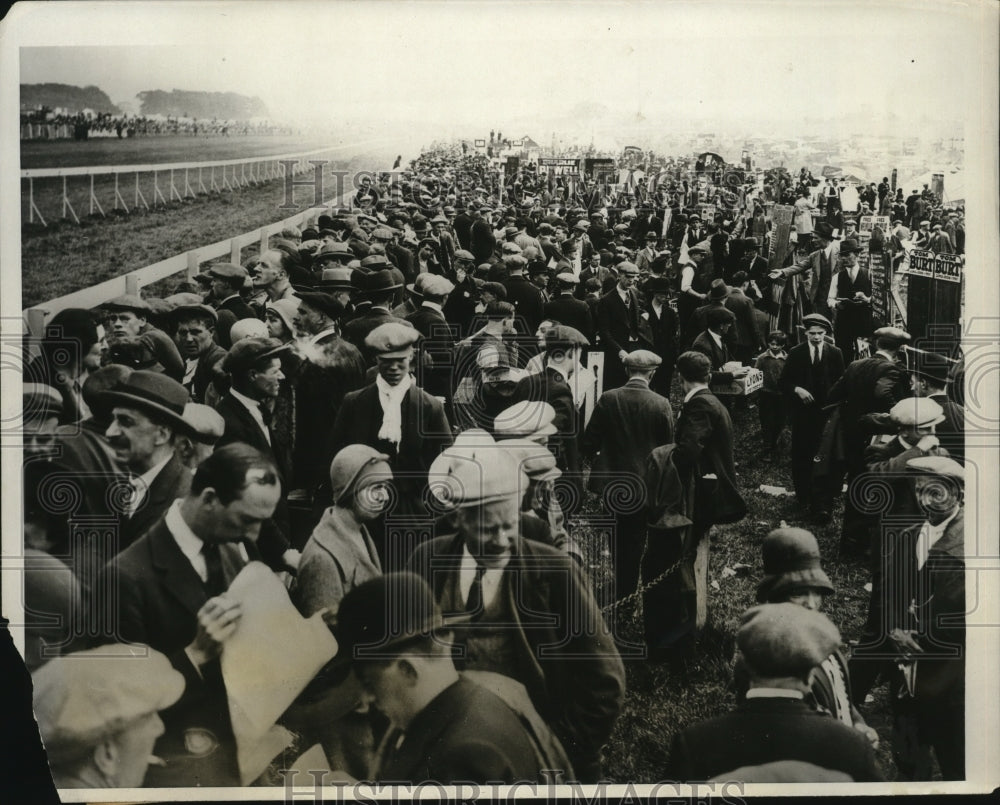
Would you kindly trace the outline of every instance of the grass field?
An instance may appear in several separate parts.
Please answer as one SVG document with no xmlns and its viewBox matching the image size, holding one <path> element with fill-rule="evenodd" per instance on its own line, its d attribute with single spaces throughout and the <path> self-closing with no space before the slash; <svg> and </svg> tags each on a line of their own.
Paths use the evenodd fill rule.
<svg viewBox="0 0 1000 805">
<path fill-rule="evenodd" d="M 49 219 L 49 226 L 24 224 L 21 229 L 22 279 L 22 307 L 29 307 L 137 269 L 191 249 L 221 240 L 285 218 L 315 204 L 312 188 L 297 188 L 294 199 L 297 209 L 280 209 L 285 202 L 283 181 L 279 179 L 234 191 L 226 190 L 124 215 L 116 214 L 106 205 L 107 218 L 85 216 L 87 191 L 84 180 L 79 179 L 78 199 L 73 201 L 82 223 Z M 324 173 L 328 176 L 332 170 L 356 171 L 387 167 L 384 149 L 345 148 L 342 159 L 334 151 Z M 324 185 L 324 197 L 334 196 L 337 187 L 330 182 Z M 58 188 L 48 203 L 59 209 Z"/>
<path fill-rule="evenodd" d="M 738 480 L 750 512 L 741 523 L 717 527 L 712 536 L 709 572 L 709 623 L 696 659 L 683 672 L 668 665 L 639 660 L 626 663 L 627 683 L 626 706 L 607 749 L 605 775 L 614 782 L 665 780 L 669 747 L 674 733 L 692 723 L 730 711 L 735 703 L 730 680 L 735 634 L 743 611 L 757 604 L 754 592 L 763 572 L 759 546 L 767 533 L 783 521 L 812 530 L 820 544 L 824 567 L 837 591 L 824 603 L 824 611 L 839 628 L 845 641 L 858 637 L 866 615 L 868 595 L 863 586 L 870 580 L 866 566 L 856 561 L 839 561 L 837 555 L 842 504 L 838 503 L 831 525 L 817 528 L 809 524 L 792 497 L 776 497 L 757 491 L 761 483 L 792 489 L 787 459 L 777 465 L 761 463 L 757 411 L 739 408 L 733 413 Z M 884 685 L 873 692 L 876 701 L 862 709 L 868 723 L 878 731 L 882 742 L 876 756 L 886 779 L 894 779 L 896 769 L 891 756 L 891 724 Z M 637 609 L 624 614 L 624 629 L 619 632 L 635 642 L 642 643 L 641 612 Z M 601 556 L 607 541 L 591 533 L 583 537 L 589 557 Z M 725 568 L 741 563 L 753 568 L 745 574 L 722 575 Z M 598 597 L 608 574 L 607 568 L 595 568 Z M 597 511 L 598 501 L 591 495 L 587 511 Z M 675 409 L 681 398 L 676 385 L 672 399 Z"/>
<path fill-rule="evenodd" d="M 339 144 L 335 139 L 293 136 L 236 136 L 228 137 L 151 136 L 121 139 L 111 138 L 98 138 L 79 142 L 71 140 L 23 140 L 20 147 L 21 169 L 140 164 L 155 164 L 176 162 L 224 160 L 303 152 Z"/>
</svg>

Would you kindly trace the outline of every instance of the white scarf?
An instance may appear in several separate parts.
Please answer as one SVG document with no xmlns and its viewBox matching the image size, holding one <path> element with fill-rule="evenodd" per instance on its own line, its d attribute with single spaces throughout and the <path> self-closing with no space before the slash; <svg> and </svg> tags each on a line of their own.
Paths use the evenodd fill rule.
<svg viewBox="0 0 1000 805">
<path fill-rule="evenodd" d="M 379 399 L 383 412 L 383 422 L 378 433 L 378 438 L 385 440 L 398 446 L 401 442 L 402 434 L 401 404 L 412 383 L 412 377 L 407 373 L 397 386 L 390 386 L 380 375 L 376 377 L 376 384 L 379 394 Z"/>
</svg>

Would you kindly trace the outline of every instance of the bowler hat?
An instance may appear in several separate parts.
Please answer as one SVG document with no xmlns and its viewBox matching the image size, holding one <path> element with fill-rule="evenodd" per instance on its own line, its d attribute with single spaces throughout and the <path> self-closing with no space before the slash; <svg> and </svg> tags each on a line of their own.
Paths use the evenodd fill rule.
<svg viewBox="0 0 1000 805">
<path fill-rule="evenodd" d="M 364 278 L 364 283 L 363 287 L 366 292 L 370 294 L 375 294 L 397 289 L 402 287 L 402 283 L 397 281 L 391 270 L 387 269 L 373 271 Z"/>
<path fill-rule="evenodd" d="M 717 279 L 712 281 L 708 294 L 708 299 L 711 301 L 720 301 L 726 298 L 730 295 L 731 290 L 727 285 L 723 279 Z"/>
<path fill-rule="evenodd" d="M 356 586 L 345 595 L 337 609 L 335 632 L 338 644 L 338 656 L 344 662 L 378 660 L 392 656 L 402 647 L 413 640 L 434 636 L 447 629 L 449 624 L 465 617 L 444 619 L 429 585 L 419 576 L 409 572 L 396 572 L 378 576 Z"/>
<path fill-rule="evenodd" d="M 814 234 L 819 237 L 829 240 L 839 239 L 839 236 L 835 235 L 834 229 L 830 223 L 826 221 L 819 221 L 816 225 Z"/>
<path fill-rule="evenodd" d="M 709 326 L 717 326 L 721 324 L 732 323 L 735 321 L 735 315 L 727 308 L 719 306 L 709 308 L 706 313 L 706 321 Z"/>
<path fill-rule="evenodd" d="M 777 601 L 790 592 L 802 588 L 818 589 L 826 594 L 832 594 L 835 590 L 827 575 L 822 569 L 818 543 L 812 533 L 804 529 L 791 527 L 783 527 L 771 531 L 765 538 L 762 544 L 763 561 L 765 574 L 757 589 L 758 602 Z"/>
<path fill-rule="evenodd" d="M 340 318 L 344 312 L 345 308 L 343 304 L 330 294 L 319 291 L 304 291 L 296 293 L 302 303 L 324 314 L 332 320 L 336 320 Z"/>
<path fill-rule="evenodd" d="M 666 277 L 658 276 L 654 276 L 649 278 L 645 285 L 645 290 L 647 294 L 670 294 L 672 291 L 670 284 L 670 280 Z"/>
<path fill-rule="evenodd" d="M 127 379 L 102 395 L 108 408 L 119 406 L 138 409 L 155 419 L 181 431 L 187 431 L 189 427 L 183 418 L 184 409 L 190 398 L 188 390 L 175 380 L 159 372 L 147 370 L 136 370 Z"/>
<path fill-rule="evenodd" d="M 353 274 L 353 270 L 344 266 L 323 269 L 320 280 L 317 284 L 317 289 L 326 291 L 337 290 L 353 290 L 354 286 L 352 280 Z"/>
<path fill-rule="evenodd" d="M 859 253 L 863 250 L 858 241 L 854 238 L 846 238 L 840 246 L 840 253 L 844 254 L 847 253 Z"/>
</svg>

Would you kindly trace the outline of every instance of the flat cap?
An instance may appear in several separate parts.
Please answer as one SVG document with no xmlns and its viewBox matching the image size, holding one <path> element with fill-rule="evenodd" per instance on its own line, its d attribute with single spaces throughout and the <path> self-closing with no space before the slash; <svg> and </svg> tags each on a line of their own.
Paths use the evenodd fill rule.
<svg viewBox="0 0 1000 805">
<path fill-rule="evenodd" d="M 812 669 L 821 664 L 839 647 L 841 640 L 837 627 L 824 615 L 793 603 L 775 603 L 754 607 L 745 613 L 736 637 L 737 645 L 744 661 L 755 677 L 795 677 L 804 679 Z"/>
<path fill-rule="evenodd" d="M 189 427 L 188 435 L 200 442 L 210 445 L 214 445 L 225 432 L 225 422 L 222 416 L 211 406 L 192 402 L 185 405 L 182 417 Z"/>
<path fill-rule="evenodd" d="M 289 345 L 284 344 L 273 338 L 251 336 L 235 342 L 223 360 L 221 366 L 224 371 L 235 374 L 247 371 L 258 365 L 262 361 L 277 357 L 290 348 Z"/>
<path fill-rule="evenodd" d="M 361 267 L 371 271 L 374 271 L 383 268 L 387 269 L 392 265 L 385 255 L 381 254 L 365 256 L 361 261 Z"/>
<path fill-rule="evenodd" d="M 615 267 L 618 272 L 622 273 L 638 275 L 639 271 L 638 267 L 630 261 L 625 260 L 618 263 Z"/>
<path fill-rule="evenodd" d="M 556 466 L 556 458 L 547 447 L 537 442 L 521 438 L 512 438 L 499 441 L 497 445 L 508 451 L 521 470 L 531 479 L 540 481 L 553 479 L 561 477 L 562 473 Z"/>
<path fill-rule="evenodd" d="M 203 303 L 182 303 L 173 307 L 170 312 L 170 318 L 175 322 L 195 318 L 202 319 L 206 318 L 214 322 L 218 320 L 218 315 L 215 309 Z M 170 302 L 169 298 L 165 301 Z"/>
<path fill-rule="evenodd" d="M 503 258 L 505 265 L 507 265 L 509 269 L 516 270 L 523 270 L 528 264 L 528 260 L 519 254 L 514 254 Z"/>
<path fill-rule="evenodd" d="M 139 720 L 174 704 L 182 695 L 185 685 L 184 676 L 174 669 L 164 655 L 150 648 L 121 645 L 108 645 L 55 658 L 35 671 L 32 678 L 34 707 L 40 733 L 50 760 L 57 763 L 82 759 L 104 740 L 126 729 Z"/>
<path fill-rule="evenodd" d="M 943 410 L 939 404 L 927 397 L 913 397 L 899 401 L 890 409 L 889 414 L 893 423 L 901 427 L 928 427 L 942 422 L 945 418 Z"/>
<path fill-rule="evenodd" d="M 229 337 L 230 343 L 234 344 L 239 341 L 249 338 L 267 338 L 269 333 L 266 322 L 256 318 L 250 317 L 248 318 L 240 319 L 233 323 L 229 330 Z"/>
<path fill-rule="evenodd" d="M 456 439 L 456 443 L 438 456 L 432 464 L 428 473 L 428 485 L 433 495 L 445 506 L 458 508 L 481 505 L 520 495 L 524 486 L 522 472 L 512 452 L 505 450 L 493 441 L 486 432 L 478 430 L 464 438 L 462 433 Z"/>
<path fill-rule="evenodd" d="M 709 249 L 707 242 L 702 241 L 692 246 L 690 246 L 688 250 L 689 254 L 692 253 L 708 253 Z"/>
<path fill-rule="evenodd" d="M 491 293 L 497 300 L 507 300 L 507 289 L 502 283 L 494 282 L 485 282 L 480 289 L 480 293 L 485 292 Z"/>
<path fill-rule="evenodd" d="M 953 459 L 945 456 L 925 456 L 907 460 L 907 468 L 915 472 L 928 475 L 933 475 L 955 479 L 964 483 L 964 467 Z"/>
<path fill-rule="evenodd" d="M 455 251 L 454 256 L 456 260 L 463 260 L 473 262 L 475 262 L 475 256 L 470 252 L 464 249 L 459 249 Z"/>
<path fill-rule="evenodd" d="M 898 347 L 911 340 L 910 334 L 903 330 L 897 327 L 883 327 L 874 331 L 874 335 L 877 340 Z"/>
<path fill-rule="evenodd" d="M 450 293 L 454 290 L 454 284 L 444 276 L 433 274 L 429 274 L 423 282 L 422 290 L 423 294 L 438 297 L 444 296 Z"/>
<path fill-rule="evenodd" d="M 127 294 L 115 298 L 100 305 L 100 308 L 107 311 L 122 311 L 131 312 L 145 316 L 151 312 L 151 307 L 147 301 L 136 295 Z"/>
<path fill-rule="evenodd" d="M 827 332 L 832 333 L 833 327 L 829 319 L 821 314 L 817 313 L 811 313 L 802 317 L 802 326 L 806 329 L 812 326 L 820 326 L 826 329 Z"/>
<path fill-rule="evenodd" d="M 217 263 L 209 266 L 208 273 L 212 276 L 216 278 L 236 280 L 245 280 L 248 275 L 247 269 L 241 266 L 230 263 Z"/>
<path fill-rule="evenodd" d="M 951 361 L 944 356 L 936 353 L 923 351 L 915 351 L 911 353 L 913 362 L 909 371 L 918 377 L 925 378 L 942 386 L 946 384 L 950 373 Z"/>
<path fill-rule="evenodd" d="M 560 283 L 566 285 L 576 285 L 579 281 L 577 277 L 571 272 L 562 272 L 556 275 L 556 280 Z"/>
<path fill-rule="evenodd" d="M 512 241 L 507 241 L 502 244 L 501 250 L 503 254 L 520 255 L 522 252 L 522 248 L 516 243 Z"/>
<path fill-rule="evenodd" d="M 35 420 L 61 416 L 63 405 L 62 396 L 54 387 L 40 383 L 24 383 L 22 387 L 22 411 L 24 420 Z"/>
<path fill-rule="evenodd" d="M 376 352 L 379 356 L 387 358 L 407 357 L 412 354 L 413 345 L 420 337 L 419 331 L 407 324 L 395 322 L 388 322 L 373 329 L 365 339 L 366 346 Z"/>
<path fill-rule="evenodd" d="M 558 324 L 548 328 L 545 332 L 545 342 L 547 348 L 559 347 L 566 348 L 571 348 L 589 346 L 590 343 L 586 336 L 577 329 L 567 325 Z"/>
<path fill-rule="evenodd" d="M 652 351 L 646 350 L 637 350 L 630 353 L 625 357 L 624 362 L 627 368 L 641 370 L 655 369 L 661 365 L 662 361 L 661 357 Z"/>
<path fill-rule="evenodd" d="M 735 315 L 732 311 L 725 307 L 719 306 L 709 308 L 706 312 L 706 321 L 709 326 L 717 326 L 722 324 L 735 322 Z"/>
<path fill-rule="evenodd" d="M 371 234 L 371 238 L 381 240 L 390 241 L 394 236 L 393 231 L 386 227 L 380 226 L 373 230 Z"/>
<path fill-rule="evenodd" d="M 554 425 L 555 411 L 551 404 L 543 401 L 522 401 L 507 408 L 495 417 L 494 424 L 494 431 L 498 437 L 511 438 L 521 437 L 530 438 L 538 438 L 556 433 L 558 428 Z"/>
</svg>

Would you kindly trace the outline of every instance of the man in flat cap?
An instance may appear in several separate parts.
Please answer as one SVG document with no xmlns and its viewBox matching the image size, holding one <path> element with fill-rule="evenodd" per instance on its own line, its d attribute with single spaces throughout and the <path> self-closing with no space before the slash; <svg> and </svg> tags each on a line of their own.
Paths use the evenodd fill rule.
<svg viewBox="0 0 1000 805">
<path fill-rule="evenodd" d="M 575 297 L 575 293 L 578 283 L 577 277 L 569 272 L 562 272 L 557 275 L 555 279 L 557 295 L 543 305 L 543 316 L 560 324 L 573 328 L 581 333 L 589 342 L 593 343 L 595 335 L 595 330 L 589 306 L 583 301 Z"/>
<path fill-rule="evenodd" d="M 184 363 L 174 343 L 167 334 L 150 323 L 151 309 L 148 302 L 136 296 L 124 295 L 101 305 L 108 344 L 107 363 L 120 363 L 134 369 L 159 371 L 178 381 L 184 376 Z"/>
<path fill-rule="evenodd" d="M 150 762 L 155 743 L 165 729 L 158 712 L 171 707 L 182 697 L 186 681 L 161 653 L 150 649 L 136 651 L 133 647 L 109 645 L 56 658 L 35 672 L 32 679 L 35 714 L 44 743 L 54 781 L 59 788 L 137 788 L 142 786 Z"/>
<path fill-rule="evenodd" d="M 91 415 L 82 393 L 82 387 L 88 376 L 101 366 L 103 331 L 99 331 L 97 320 L 91 311 L 79 308 L 67 308 L 57 312 L 46 322 L 44 335 L 39 344 L 40 355 L 25 368 L 24 380 L 48 385 L 57 389 L 63 398 L 64 404 L 59 419 L 61 425 L 73 424 Z"/>
<path fill-rule="evenodd" d="M 179 433 L 175 436 L 174 453 L 192 473 L 198 465 L 214 451 L 216 445 L 225 432 L 225 420 L 215 409 L 207 405 L 191 402 L 184 407 L 183 418 L 190 428 L 187 432 Z"/>
<path fill-rule="evenodd" d="M 472 253 L 463 249 L 459 249 L 455 252 L 452 272 L 448 277 L 455 285 L 443 306 L 443 313 L 448 322 L 455 327 L 457 338 L 463 338 L 472 333 L 472 322 L 475 316 L 477 300 L 477 290 L 475 278 L 475 258 Z"/>
<path fill-rule="evenodd" d="M 218 263 L 211 265 L 207 272 L 211 282 L 211 294 L 215 308 L 218 314 L 217 331 L 217 339 L 221 347 L 228 349 L 232 342 L 229 335 L 232 325 L 240 319 L 257 318 L 257 313 L 243 300 L 241 293 L 249 277 L 247 268 L 229 263 Z"/>
<path fill-rule="evenodd" d="M 498 674 L 479 671 L 457 672 L 452 655 L 451 619 L 445 620 L 427 582 L 412 573 L 393 573 L 366 581 L 346 594 L 338 612 L 336 632 L 340 654 L 348 659 L 370 702 L 391 721 L 373 764 L 371 776 L 375 781 L 397 783 L 495 783 L 542 782 L 544 768 L 570 779 L 573 773 L 565 753 L 529 700 L 522 685 Z"/>
<path fill-rule="evenodd" d="M 649 349 L 652 345 L 652 336 L 647 321 L 641 317 L 641 303 L 635 284 L 640 273 L 634 263 L 623 261 L 617 265 L 618 281 L 614 288 L 602 296 L 597 306 L 597 327 L 605 353 L 603 389 L 608 390 L 622 386 L 627 380 L 625 358 L 629 353 L 638 349 Z"/>
<path fill-rule="evenodd" d="M 856 699 L 862 701 L 874 684 L 879 673 L 887 668 L 878 661 L 885 656 L 885 612 L 894 594 L 892 577 L 886 575 L 887 566 L 896 547 L 898 528 L 920 519 L 921 509 L 906 471 L 908 461 L 915 458 L 946 455 L 934 433 L 935 426 L 943 420 L 942 408 L 928 398 L 908 398 L 897 403 L 889 413 L 891 423 L 898 432 L 890 442 L 869 446 L 865 451 L 866 471 L 855 479 L 859 485 L 871 483 L 889 491 L 888 497 L 876 513 L 865 512 L 867 526 L 868 550 L 872 586 L 867 618 L 851 664 L 852 681 Z"/>
<path fill-rule="evenodd" d="M 826 341 L 832 330 L 829 320 L 820 313 L 803 316 L 806 340 L 790 349 L 778 383 L 790 406 L 792 440 L 791 451 L 791 470 L 794 490 L 800 506 L 811 508 L 813 516 L 822 521 L 827 520 L 832 506 L 833 493 L 830 485 L 814 477 L 815 459 L 828 415 L 825 407 L 830 389 L 840 378 L 844 371 L 844 362 L 841 350 Z"/>
<path fill-rule="evenodd" d="M 933 780 L 927 749 L 932 749 L 944 781 L 965 780 L 965 618 L 966 608 L 964 524 L 964 468 L 955 461 L 944 456 L 927 456 L 908 459 L 907 464 L 923 519 L 900 534 L 892 559 L 891 577 L 900 580 L 887 612 L 887 632 L 898 662 L 892 686 L 896 714 L 895 735 L 910 737 L 909 745 L 918 745 L 913 755 L 897 752 L 897 761 L 904 779 Z M 906 736 L 908 726 L 915 728 Z"/>
<path fill-rule="evenodd" d="M 453 387 L 457 381 L 453 377 L 453 364 L 455 336 L 452 326 L 445 317 L 443 309 L 455 285 L 443 275 L 429 275 L 422 284 L 422 301 L 417 311 L 407 317 L 407 321 L 424 337 L 420 342 L 422 359 L 419 365 L 418 379 L 422 388 L 433 396 L 450 399 Z"/>
<path fill-rule="evenodd" d="M 509 277 L 504 283 L 507 293 L 507 301 L 514 305 L 517 315 L 515 321 L 518 332 L 522 337 L 519 341 L 525 348 L 529 348 L 533 336 L 542 320 L 545 300 L 542 291 L 524 275 L 529 262 L 518 254 L 505 260 L 509 270 Z"/>
<path fill-rule="evenodd" d="M 854 479 L 865 470 L 864 450 L 874 430 L 867 417 L 871 414 L 886 413 L 897 403 L 911 394 L 909 377 L 900 354 L 901 347 L 910 340 L 910 335 L 899 328 L 884 327 L 874 331 L 876 351 L 871 357 L 856 360 L 847 365 L 843 375 L 830 387 L 827 397 L 827 404 L 839 404 L 839 427 L 843 441 L 844 463 L 849 488 L 845 496 L 845 507 L 840 549 L 845 553 L 863 553 L 867 545 L 868 519 L 859 511 L 852 501 L 863 499 L 863 490 L 855 488 Z"/>
<path fill-rule="evenodd" d="M 597 782 L 601 773 L 601 748 L 608 739 L 624 702 L 624 668 L 580 568 L 568 556 L 554 548 L 524 539 L 519 533 L 521 496 L 524 491 L 519 467 L 514 457 L 500 444 L 485 442 L 458 451 L 457 447 L 445 454 L 445 466 L 429 481 L 446 487 L 456 509 L 456 533 L 442 535 L 418 547 L 407 566 L 428 581 L 444 614 L 468 614 L 471 623 L 455 632 L 460 669 L 488 671 L 513 677 L 524 685 L 533 703 L 565 747 L 579 782 Z"/>
<path fill-rule="evenodd" d="M 415 344 L 421 334 L 407 323 L 390 322 L 373 329 L 366 339 L 366 346 L 375 356 L 377 371 L 375 382 L 345 396 L 333 426 L 331 440 L 334 455 L 346 445 L 355 443 L 366 444 L 390 457 L 398 498 L 389 515 L 419 517 L 426 516 L 423 494 L 430 465 L 441 450 L 452 442 L 452 431 L 442 403 L 417 385 L 411 373 Z M 399 569 L 410 552 L 402 536 L 386 544 L 384 530 L 379 547 L 383 567 L 389 570 Z"/>
<path fill-rule="evenodd" d="M 598 400 L 581 441 L 583 455 L 592 458 L 596 454 L 588 485 L 589 490 L 601 496 L 608 489 L 609 497 L 604 503 L 606 509 L 615 519 L 615 533 L 611 536 L 616 598 L 623 598 L 635 591 L 639 578 L 639 565 L 645 542 L 645 508 L 638 499 L 644 494 L 643 479 L 650 450 L 673 441 L 674 418 L 671 406 L 667 398 L 650 390 L 651 379 L 662 363 L 660 357 L 649 350 L 637 350 L 625 356 L 626 371 L 630 377 L 624 386 L 604 391 Z M 622 483 L 628 491 L 623 495 Z"/>
<path fill-rule="evenodd" d="M 172 665 L 187 679 L 187 693 L 176 709 L 163 715 L 166 729 L 155 750 L 167 765 L 149 770 L 147 786 L 239 785 L 236 753 L 225 689 L 218 660 L 224 644 L 239 626 L 240 605 L 224 596 L 228 586 L 249 560 L 261 558 L 255 543 L 279 502 L 281 487 L 275 467 L 263 454 L 246 444 L 236 443 L 219 448 L 198 466 L 187 494 L 172 502 L 166 512 L 149 531 L 104 568 L 104 583 L 118 585 L 117 608 L 110 613 L 112 633 L 118 641 L 145 644 L 167 655 Z"/>
<path fill-rule="evenodd" d="M 119 551 L 126 548 L 153 525 L 175 499 L 186 494 L 190 484 L 191 473 L 174 454 L 175 435 L 190 428 L 183 418 L 184 407 L 190 400 L 187 390 L 177 382 L 158 372 L 138 371 L 104 395 L 111 410 L 111 422 L 105 435 L 119 462 L 129 473 L 130 493 L 121 510 L 122 520 L 119 530 Z"/>
<path fill-rule="evenodd" d="M 758 605 L 747 612 L 737 633 L 738 661 L 744 665 L 751 684 L 745 700 L 733 712 L 690 726 L 675 736 L 670 754 L 670 778 L 690 782 L 725 775 L 735 769 L 785 760 L 804 761 L 824 769 L 845 772 L 856 782 L 878 782 L 884 779 L 878 769 L 871 744 L 860 732 L 809 707 L 804 700 L 812 671 L 840 646 L 840 632 L 824 615 L 790 603 Z"/>
<path fill-rule="evenodd" d="M 682 348 L 690 344 L 689 331 L 691 318 L 695 310 L 709 301 L 707 295 L 712 283 L 713 270 L 708 260 L 708 247 L 696 242 L 688 248 L 688 260 L 680 266 L 680 291 L 677 298 L 677 306 Z"/>
<path fill-rule="evenodd" d="M 913 396 L 930 398 L 941 407 L 945 418 L 935 426 L 935 434 L 940 440 L 941 447 L 948 451 L 949 455 L 960 463 L 964 463 L 965 441 L 964 435 L 965 415 L 964 408 L 948 396 L 947 389 L 953 362 L 946 357 L 935 352 L 919 351 L 913 353 L 910 371 Z"/>
<path fill-rule="evenodd" d="M 185 361 L 185 369 L 181 383 L 189 392 L 193 402 L 204 403 L 211 384 L 217 379 L 218 366 L 227 353 L 215 340 L 218 313 L 208 305 L 180 305 L 171 312 L 170 318 L 174 328 L 174 337 Z"/>
</svg>

